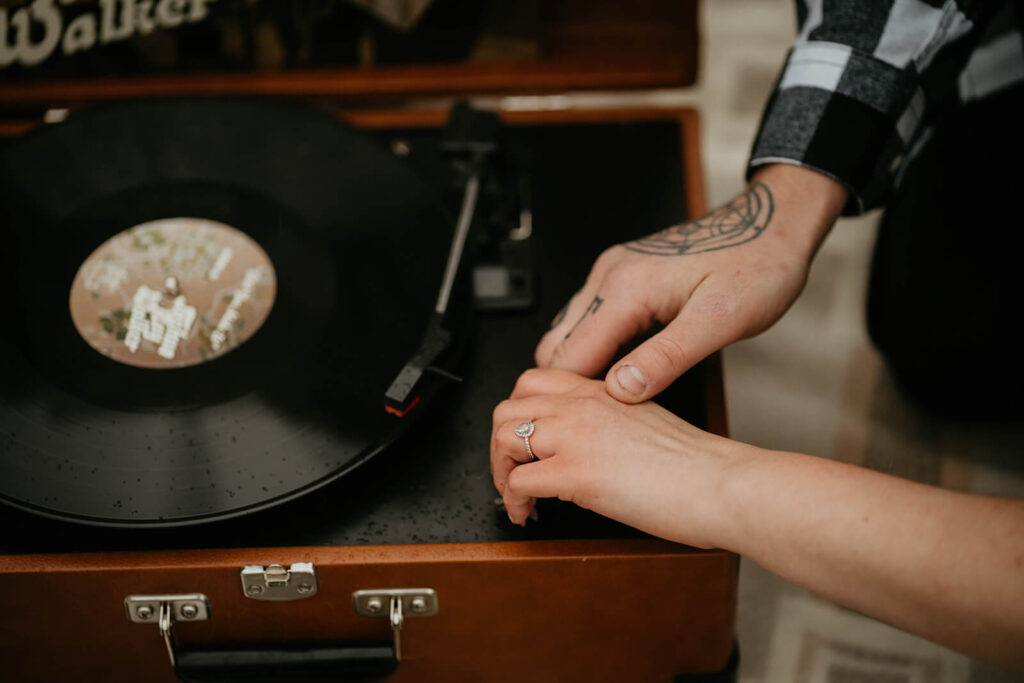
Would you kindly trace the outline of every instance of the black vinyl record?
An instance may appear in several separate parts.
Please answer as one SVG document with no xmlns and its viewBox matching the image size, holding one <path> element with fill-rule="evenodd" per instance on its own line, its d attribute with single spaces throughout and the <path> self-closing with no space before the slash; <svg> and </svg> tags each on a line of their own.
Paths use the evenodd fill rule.
<svg viewBox="0 0 1024 683">
<path fill-rule="evenodd" d="M 257 98 L 194 98 L 121 103 L 73 113 L 66 121 L 31 132 L 0 151 L 0 274 L 5 312 L 0 334 L 0 501 L 42 514 L 83 523 L 120 526 L 157 526 L 201 523 L 272 506 L 328 483 L 383 449 L 407 423 L 383 411 L 383 392 L 415 349 L 429 320 L 452 230 L 442 205 L 400 161 L 323 112 L 293 103 Z M 138 225 L 182 217 L 228 225 L 256 244 L 272 265 L 277 288 L 267 318 L 230 352 L 183 367 L 155 369 L 120 362 L 90 346 L 72 318 L 68 299 L 77 273 L 102 244 Z"/>
</svg>

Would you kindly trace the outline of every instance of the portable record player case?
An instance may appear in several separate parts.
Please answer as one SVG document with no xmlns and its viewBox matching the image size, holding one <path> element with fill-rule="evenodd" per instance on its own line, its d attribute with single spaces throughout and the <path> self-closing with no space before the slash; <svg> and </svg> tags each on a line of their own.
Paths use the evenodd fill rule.
<svg viewBox="0 0 1024 683">
<path fill-rule="evenodd" d="M 733 648 L 738 558 L 726 552 L 697 550 L 608 527 L 576 534 L 571 516 L 565 523 L 537 522 L 538 533 L 506 528 L 498 538 L 435 541 L 413 536 L 396 543 L 374 543 L 374 536 L 315 530 L 331 524 L 302 518 L 330 510 L 328 495 L 308 506 L 261 513 L 255 520 L 268 528 L 262 544 L 260 530 L 247 528 L 238 539 L 185 530 L 147 542 L 142 531 L 76 534 L 4 545 L 0 558 L 0 679 L 13 681 L 100 680 L 106 681 L 175 680 L 158 622 L 165 609 L 175 656 L 191 680 L 376 680 L 393 672 L 394 681 L 593 680 L 727 680 Z M 634 108 L 502 112 L 509 129 L 594 132 L 580 144 L 599 158 L 601 131 L 661 128 L 679 145 L 668 155 L 678 167 L 686 213 L 697 216 L 704 211 L 697 112 L 689 109 Z M 274 93 L 331 103 L 336 116 L 387 141 L 438 128 L 445 121 L 445 111 L 346 107 L 336 91 L 318 92 L 325 80 L 275 86 Z M 684 381 L 683 417 L 722 435 L 727 432 L 719 361 L 715 356 Z M 50 100 L 59 106 L 132 96 L 132 87 L 80 84 L 71 99 L 65 84 L 51 91 L 33 90 L 33 105 Z M 232 92 L 266 92 L 264 79 L 231 78 Z M 7 134 L 14 134 L 37 124 L 21 113 L 8 119 Z M 435 432 L 413 429 L 406 440 L 414 444 L 434 438 Z M 546 318 L 562 301 L 545 301 L 536 317 Z M 545 90 L 542 80 L 523 84 L 523 91 Z M 503 370 L 511 378 L 528 364 Z M 244 520 L 216 534 L 244 528 Z M 574 269 L 592 256 L 584 251 Z M 532 327 L 521 338 L 536 338 Z"/>
</svg>

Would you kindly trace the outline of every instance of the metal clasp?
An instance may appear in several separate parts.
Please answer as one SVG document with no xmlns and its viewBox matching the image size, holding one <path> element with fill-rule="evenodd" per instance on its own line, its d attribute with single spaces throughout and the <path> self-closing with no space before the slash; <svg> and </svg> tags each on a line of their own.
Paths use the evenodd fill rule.
<svg viewBox="0 0 1024 683">
<path fill-rule="evenodd" d="M 401 630 L 406 616 L 432 616 L 438 612 L 438 598 L 436 592 L 429 588 L 418 588 L 414 589 L 380 589 L 355 591 L 352 596 L 354 610 L 357 615 L 375 617 L 388 616 L 392 630 L 396 660 L 401 660 Z"/>
<path fill-rule="evenodd" d="M 265 568 L 260 565 L 251 565 L 243 567 L 240 573 L 243 591 L 246 597 L 258 600 L 273 601 L 286 601 L 307 598 L 316 595 L 318 591 L 317 579 L 314 564 L 307 562 L 294 563 L 287 569 L 279 564 L 272 564 Z"/>
<path fill-rule="evenodd" d="M 175 621 L 204 621 L 210 618 L 209 602 L 205 594 L 195 594 L 159 595 L 130 595 L 125 598 L 124 603 L 128 618 L 135 623 L 156 623 L 165 644 L 172 667 L 175 666 L 176 660 L 171 629 Z"/>
</svg>

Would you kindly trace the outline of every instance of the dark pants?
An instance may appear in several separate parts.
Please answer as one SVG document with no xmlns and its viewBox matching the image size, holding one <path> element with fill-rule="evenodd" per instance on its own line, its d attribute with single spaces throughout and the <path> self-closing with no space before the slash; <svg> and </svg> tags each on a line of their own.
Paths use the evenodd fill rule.
<svg viewBox="0 0 1024 683">
<path fill-rule="evenodd" d="M 911 163 L 900 186 L 884 214 L 872 266 L 867 308 L 869 333 L 885 357 L 895 379 L 904 392 L 928 411 L 950 417 L 1011 417 L 1024 415 L 1024 352 L 1019 331 L 1024 324 L 1024 88 L 1018 86 L 946 116 L 923 151 Z"/>
</svg>

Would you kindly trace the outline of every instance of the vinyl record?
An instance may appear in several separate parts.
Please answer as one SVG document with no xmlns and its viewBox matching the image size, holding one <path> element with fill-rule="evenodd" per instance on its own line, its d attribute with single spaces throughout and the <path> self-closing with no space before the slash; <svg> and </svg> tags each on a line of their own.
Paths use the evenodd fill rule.
<svg viewBox="0 0 1024 683">
<path fill-rule="evenodd" d="M 441 278 L 452 227 L 440 203 L 401 162 L 325 113 L 296 104 L 257 98 L 196 98 L 125 103 L 88 109 L 12 142 L 0 152 L 1 281 L 6 305 L 0 347 L 0 500 L 42 514 L 89 524 L 147 526 L 194 524 L 268 507 L 328 483 L 383 449 L 407 424 L 382 410 L 386 387 L 419 345 Z"/>
</svg>

